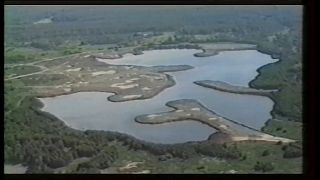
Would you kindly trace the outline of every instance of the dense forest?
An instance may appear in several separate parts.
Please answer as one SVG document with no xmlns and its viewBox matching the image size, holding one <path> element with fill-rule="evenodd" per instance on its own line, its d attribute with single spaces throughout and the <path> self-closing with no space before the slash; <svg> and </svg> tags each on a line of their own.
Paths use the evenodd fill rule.
<svg viewBox="0 0 320 180">
<path fill-rule="evenodd" d="M 301 24 L 301 12 L 298 7 L 282 7 L 272 6 L 268 7 L 258 6 L 253 8 L 237 6 L 189 6 L 164 6 L 160 7 L 154 6 L 141 7 L 137 6 L 127 7 L 129 6 L 98 7 L 100 6 L 72 7 L 55 6 L 53 7 L 42 7 L 41 9 L 36 7 L 7 7 L 5 10 L 5 36 L 7 44 L 18 42 L 23 44 L 34 43 L 38 41 L 45 41 L 58 44 L 68 40 L 78 40 L 93 44 L 122 42 L 130 40 L 135 32 L 142 32 L 146 31 L 159 32 L 180 32 L 184 34 L 214 34 L 218 36 L 217 38 L 236 38 L 243 40 L 266 37 L 272 35 L 276 32 L 280 32 L 286 29 L 299 28 L 296 24 Z M 51 23 L 34 24 L 45 17 L 51 19 Z"/>
<path fill-rule="evenodd" d="M 8 64 L 33 60 L 50 52 L 61 51 L 65 54 L 79 53 L 86 45 L 115 44 L 119 46 L 126 46 L 133 42 L 143 42 L 144 38 L 138 32 L 152 32 L 152 36 L 168 33 L 174 34 L 160 44 L 162 45 L 181 43 L 194 43 L 227 41 L 257 44 L 258 50 L 281 60 L 277 62 L 259 68 L 259 74 L 249 85 L 255 88 L 272 89 L 280 89 L 272 94 L 275 105 L 272 112 L 273 118 L 288 121 L 302 122 L 302 7 L 298 6 L 172 6 L 88 6 L 82 7 L 68 6 L 6 6 L 5 11 L 5 63 Z M 88 162 L 80 164 L 74 172 L 97 172 L 97 168 L 103 169 L 108 167 L 120 156 L 118 152 L 122 146 L 129 147 L 128 153 L 139 150 L 147 151 L 152 156 L 165 156 L 169 153 L 172 158 L 186 159 L 202 155 L 237 160 L 242 160 L 246 158 L 241 150 L 236 147 L 205 142 L 170 145 L 163 145 L 147 143 L 126 135 L 114 132 L 87 131 L 83 132 L 70 129 L 52 115 L 39 111 L 40 104 L 34 97 L 32 91 L 24 86 L 20 80 L 5 82 L 5 102 L 4 113 L 5 143 L 4 147 L 6 163 L 23 163 L 29 167 L 28 172 L 33 173 L 53 172 L 52 170 L 66 165 L 75 159 L 83 157 L 94 157 Z M 301 147 L 296 145 L 283 146 L 281 151 L 283 158 L 301 157 Z M 253 170 L 260 171 L 273 171 L 272 164 L 254 162 Z M 16 49 L 32 49 L 31 53 L 17 53 Z M 141 49 L 151 48 L 153 43 L 140 45 Z M 37 57 L 34 52 L 38 53 Z"/>
</svg>

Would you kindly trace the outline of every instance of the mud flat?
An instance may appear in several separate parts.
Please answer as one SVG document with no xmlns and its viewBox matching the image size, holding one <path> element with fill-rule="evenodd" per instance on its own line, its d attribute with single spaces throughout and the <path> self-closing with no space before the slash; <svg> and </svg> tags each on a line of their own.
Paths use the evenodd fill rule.
<svg viewBox="0 0 320 180">
<path fill-rule="evenodd" d="M 240 86 L 235 86 L 221 81 L 203 80 L 201 81 L 195 81 L 194 83 L 200 86 L 201 86 L 226 92 L 241 94 L 248 94 L 255 95 L 266 96 L 270 95 L 271 91 L 272 92 L 276 90 L 262 90 L 256 89 Z"/>
<path fill-rule="evenodd" d="M 294 142 L 294 140 L 278 137 L 273 136 L 256 130 L 239 123 L 223 117 L 219 115 L 205 107 L 199 102 L 195 100 L 187 99 L 181 99 L 183 100 L 170 101 L 166 105 L 175 109 L 175 110 L 168 112 L 153 114 L 137 116 L 135 119 L 136 122 L 144 124 L 159 124 L 177 121 L 194 120 L 205 124 L 217 130 L 220 132 L 215 134 L 219 136 L 219 142 L 234 141 L 246 141 L 248 140 L 253 141 L 257 141 L 280 142 L 287 143 Z M 214 139 L 214 135 L 212 135 L 210 139 Z"/>
</svg>

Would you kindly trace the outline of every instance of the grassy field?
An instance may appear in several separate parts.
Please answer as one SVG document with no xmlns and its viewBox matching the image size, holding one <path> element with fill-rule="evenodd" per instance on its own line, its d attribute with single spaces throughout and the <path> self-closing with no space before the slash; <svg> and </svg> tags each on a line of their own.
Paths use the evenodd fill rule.
<svg viewBox="0 0 320 180">
<path fill-rule="evenodd" d="M 302 141 L 302 136 L 303 134 L 302 129 L 303 131 L 303 127 L 302 123 L 298 122 L 289 121 L 274 119 L 270 119 L 262 129 L 264 132 L 278 136 L 283 137 L 289 138 L 297 140 Z"/>
<path fill-rule="evenodd" d="M 23 65 L 21 66 L 5 67 L 5 78 L 7 78 L 15 76 L 23 75 L 35 72 L 41 71 L 41 68 L 36 66 L 27 66 Z"/>
<path fill-rule="evenodd" d="M 35 61 L 41 59 L 56 57 L 63 54 L 61 52 L 53 50 L 46 50 L 29 47 L 7 47 L 5 51 L 5 64 L 25 63 L 27 63 Z"/>
</svg>

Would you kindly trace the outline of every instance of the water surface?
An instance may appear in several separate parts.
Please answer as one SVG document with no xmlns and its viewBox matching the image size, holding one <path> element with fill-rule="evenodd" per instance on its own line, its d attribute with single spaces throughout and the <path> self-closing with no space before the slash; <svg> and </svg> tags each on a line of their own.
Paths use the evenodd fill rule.
<svg viewBox="0 0 320 180">
<path fill-rule="evenodd" d="M 200 50 L 180 49 L 172 49 L 170 50 L 160 50 L 144 51 L 144 54 L 136 56 L 129 54 L 120 59 L 110 60 L 102 60 L 108 63 L 120 65 L 140 65 L 144 66 L 167 65 L 190 65 L 195 68 L 184 71 L 167 73 L 174 77 L 176 85 L 166 89 L 151 99 L 122 102 L 109 102 L 106 98 L 112 93 L 94 92 L 84 92 L 61 96 L 41 99 L 45 103 L 44 111 L 48 111 L 64 121 L 68 125 L 77 129 L 88 129 L 114 131 L 125 133 L 146 141 L 161 143 L 179 143 L 189 141 L 205 140 L 211 134 L 216 131 L 214 129 L 198 122 L 192 121 L 177 122 L 154 125 L 149 125 L 136 123 L 134 119 L 137 115 L 165 112 L 173 109 L 165 106 L 166 102 L 181 99 L 195 99 L 201 102 L 205 106 L 223 116 L 239 122 L 256 129 L 260 129 L 271 116 L 270 112 L 273 106 L 273 102 L 269 98 L 260 96 L 237 94 L 228 93 L 206 88 L 196 85 L 192 82 L 200 80 L 219 80 L 235 85 L 248 86 L 248 84 L 257 74 L 256 69 L 268 63 L 275 62 L 269 55 L 263 54 L 255 50 L 230 51 L 222 52 L 215 56 L 207 57 L 195 57 L 192 55 Z"/>
</svg>

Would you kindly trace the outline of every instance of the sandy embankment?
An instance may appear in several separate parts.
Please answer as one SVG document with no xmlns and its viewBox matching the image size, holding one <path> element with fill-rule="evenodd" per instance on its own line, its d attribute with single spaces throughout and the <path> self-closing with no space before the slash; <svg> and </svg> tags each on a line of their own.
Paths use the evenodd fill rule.
<svg viewBox="0 0 320 180">
<path fill-rule="evenodd" d="M 211 139 L 217 142 L 221 143 L 229 141 L 244 141 L 251 140 L 260 141 L 277 142 L 281 141 L 284 143 L 296 142 L 290 139 L 279 137 L 273 136 L 259 131 L 239 123 L 223 117 L 208 109 L 201 104 L 197 100 L 183 99 L 183 100 L 170 101 L 166 105 L 175 109 L 175 110 L 168 112 L 153 114 L 137 116 L 135 119 L 136 122 L 144 124 L 158 124 L 179 121 L 192 120 L 200 122 L 209 126 L 217 130 L 218 132 L 211 135 Z"/>
<path fill-rule="evenodd" d="M 274 90 L 263 90 L 250 88 L 241 86 L 237 86 L 231 85 L 227 83 L 221 81 L 203 80 L 201 81 L 195 81 L 194 84 L 196 84 L 200 86 L 226 92 L 241 94 L 259 95 L 262 96 L 269 96 L 271 92 L 276 91 Z"/>
</svg>

